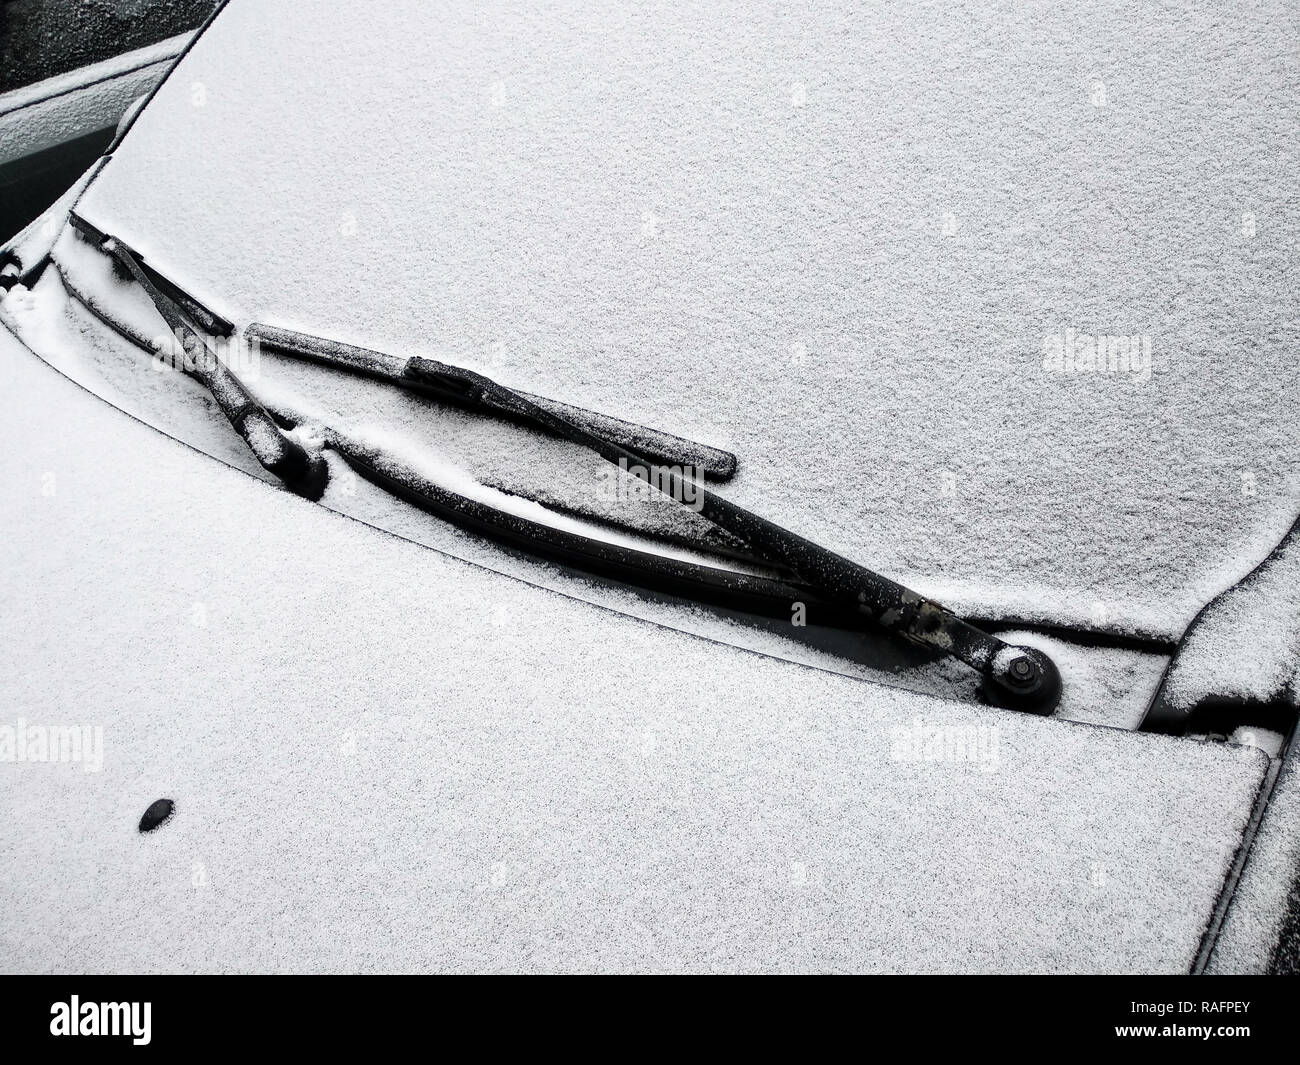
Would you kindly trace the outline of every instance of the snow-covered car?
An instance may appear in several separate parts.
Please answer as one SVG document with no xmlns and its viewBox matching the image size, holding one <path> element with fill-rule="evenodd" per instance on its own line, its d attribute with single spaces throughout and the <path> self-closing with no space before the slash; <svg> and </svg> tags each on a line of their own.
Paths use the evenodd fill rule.
<svg viewBox="0 0 1300 1065">
<path fill-rule="evenodd" d="M 1085 5 L 627 5 L 619 2 L 318 4 L 233 0 L 220 8 L 92 169 L 0 254 L 0 482 L 3 486 L 0 772 L 0 956 L 13 971 L 512 971 L 1271 972 L 1296 965 L 1289 896 L 1300 862 L 1300 782 L 1292 753 L 1300 640 L 1300 377 L 1293 366 L 1300 64 L 1285 3 L 1263 0 L 1232 20 L 1204 2 L 1177 12 Z"/>
</svg>

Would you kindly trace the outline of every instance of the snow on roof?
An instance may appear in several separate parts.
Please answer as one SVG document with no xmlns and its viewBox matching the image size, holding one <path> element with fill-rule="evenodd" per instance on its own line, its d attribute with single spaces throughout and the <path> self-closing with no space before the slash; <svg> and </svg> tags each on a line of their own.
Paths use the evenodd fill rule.
<svg viewBox="0 0 1300 1065">
<path fill-rule="evenodd" d="M 1298 234 L 1294 189 L 1300 68 L 1285 2 L 1253 0 L 1227 19 L 1208 1 L 1171 11 L 1101 5 L 711 5 L 507 2 L 495 5 L 318 3 L 307 21 L 293 3 L 233 1 L 198 43 L 128 134 L 81 202 L 89 219 L 140 248 L 156 267 L 242 323 L 255 319 L 404 354 L 426 354 L 477 367 L 512 385 L 733 449 L 742 462 L 731 499 L 959 607 L 1177 635 L 1201 604 L 1267 554 L 1295 517 L 1300 457 L 1293 266 Z"/>
<path fill-rule="evenodd" d="M 102 765 L 40 763 L 34 756 L 0 766 L 6 832 L 0 835 L 0 935 L 5 969 L 63 971 L 516 969 L 785 970 L 1182 970 L 1189 964 L 1263 773 L 1260 752 L 1064 723 L 937 701 L 777 661 L 605 611 L 384 535 L 225 467 L 127 418 L 43 365 L 0 331 L 0 488 L 9 502 L 0 565 L 5 594 L 0 732 L 75 724 L 102 728 Z M 147 837 L 135 827 L 145 808 L 163 796 L 176 802 L 175 817 Z"/>
</svg>

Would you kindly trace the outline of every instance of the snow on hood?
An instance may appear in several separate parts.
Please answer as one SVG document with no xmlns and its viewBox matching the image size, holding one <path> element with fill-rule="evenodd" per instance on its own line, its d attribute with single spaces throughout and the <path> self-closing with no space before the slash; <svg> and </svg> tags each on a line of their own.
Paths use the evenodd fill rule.
<svg viewBox="0 0 1300 1065">
<path fill-rule="evenodd" d="M 5 602 L 0 628 L 7 663 L 0 676 L 0 797 L 8 822 L 0 840 L 0 968 L 30 971 L 1183 971 L 1190 965 L 1267 764 L 1259 751 L 1059 722 L 928 698 L 760 656 L 590 606 L 384 535 L 233 471 L 128 419 L 41 364 L 0 328 L 0 490 L 10 502 L 0 556 Z M 100 729 L 94 765 L 17 744 L 60 728 Z M 160 796 L 174 800 L 177 813 L 158 833 L 138 834 L 139 815 Z"/>
<path fill-rule="evenodd" d="M 1300 70 L 1285 3 L 1256 0 L 1225 19 L 1205 0 L 1175 13 L 1110 5 L 920 3 L 877 11 L 855 4 L 707 5 L 584 3 L 318 3 L 305 21 L 297 4 L 234 0 L 180 64 L 81 200 L 82 213 L 143 251 L 155 266 L 239 322 L 261 320 L 407 355 L 424 354 L 476 367 L 510 385 L 733 449 L 742 463 L 729 498 L 955 606 L 1177 634 L 1202 602 L 1265 556 L 1294 519 L 1300 449 L 1290 278 L 1298 229 L 1294 196 Z"/>
</svg>

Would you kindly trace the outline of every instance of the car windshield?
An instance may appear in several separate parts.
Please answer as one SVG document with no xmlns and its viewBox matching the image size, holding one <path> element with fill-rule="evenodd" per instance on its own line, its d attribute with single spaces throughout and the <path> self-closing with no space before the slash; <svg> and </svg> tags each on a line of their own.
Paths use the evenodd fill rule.
<svg viewBox="0 0 1300 1065">
<path fill-rule="evenodd" d="M 1053 92 L 1015 92 L 1022 114 L 987 136 L 998 93 L 953 94 L 952 84 L 982 76 L 980 55 L 925 54 L 942 38 L 910 31 L 914 13 L 854 10 L 838 22 L 699 10 L 672 22 L 691 47 L 669 47 L 656 20 L 611 4 L 560 5 L 545 21 L 545 47 L 522 47 L 536 30 L 532 4 L 504 4 L 489 24 L 455 4 L 408 3 L 375 13 L 343 1 L 323 3 L 305 27 L 291 3 L 234 5 L 200 39 L 82 197 L 78 210 L 219 311 L 401 355 L 436 357 L 485 372 L 514 388 L 712 444 L 745 458 L 729 493 L 736 502 L 959 608 L 1176 638 L 1204 600 L 1263 558 L 1294 520 L 1300 440 L 1286 266 L 1294 248 L 1282 225 L 1243 232 L 1243 211 L 1264 218 L 1280 191 L 1258 148 L 1286 94 L 1240 115 L 1170 106 L 1160 122 L 1108 128 L 1096 153 L 1104 109 L 1064 103 L 1077 71 L 1001 70 L 1007 80 L 1044 79 Z M 1194 58 L 1193 26 L 1144 39 L 1149 61 L 1124 69 L 1153 107 L 1199 92 L 1207 75 L 1229 99 L 1252 70 Z M 1162 194 L 1150 195 L 1147 175 L 1110 160 L 1150 158 L 1159 149 Z M 1025 14 L 1015 24 L 1028 39 L 1049 31 Z M 945 142 L 962 154 L 959 172 L 934 153 Z M 1205 178 L 1232 170 L 1232 189 Z M 940 83 L 927 72 L 960 66 Z"/>
<path fill-rule="evenodd" d="M 1221 116 L 1110 131 L 1128 159 L 1159 154 L 1163 199 L 1128 190 L 1069 151 L 1041 154 L 1041 137 L 1064 138 L 1086 114 L 1038 91 L 1043 71 L 1012 71 L 1020 119 L 1002 122 L 923 73 L 955 62 L 975 79 L 987 61 L 981 50 L 931 56 L 910 12 L 851 11 L 841 29 L 759 16 L 738 30 L 721 10 L 661 18 L 598 4 L 547 10 L 544 47 L 525 46 L 536 26 L 529 6 L 507 4 L 487 23 L 452 6 L 409 4 L 368 22 L 351 4 L 323 3 L 312 27 L 299 27 L 291 5 L 234 5 L 211 23 L 69 204 L 92 231 L 112 234 L 171 295 L 210 316 L 201 330 L 261 355 L 252 394 L 289 434 L 320 426 L 381 463 L 369 472 L 392 491 L 394 461 L 427 483 L 489 493 L 495 510 L 603 530 L 604 539 L 694 565 L 701 550 L 724 571 L 826 591 L 826 585 L 660 491 L 631 496 L 600 455 L 563 434 L 508 434 L 499 423 L 563 410 L 638 455 L 677 463 L 683 446 L 724 465 L 724 502 L 993 634 L 1030 628 L 1077 642 L 1044 653 L 1075 655 L 1078 639 L 1116 649 L 1102 671 L 1126 695 L 1109 720 L 1139 721 L 1173 647 L 1208 600 L 1252 571 L 1292 528 L 1300 441 L 1283 270 L 1290 247 L 1246 210 L 1233 230 L 1184 223 L 1228 208 L 1201 176 L 1230 155 L 1242 181 L 1233 197 L 1265 204 L 1276 192 L 1255 140 L 1276 109 L 1269 100 L 1234 125 Z M 158 311 L 76 240 L 60 238 L 51 255 L 60 287 L 111 328 L 148 344 Z M 1147 43 L 1163 74 L 1141 89 L 1162 102 L 1179 79 L 1201 77 L 1182 28 L 1170 25 Z M 402 389 L 378 373 L 342 373 L 275 337 L 305 337 L 401 367 Z M 552 577 L 420 526 L 419 541 L 552 586 Z M 325 503 L 411 535 L 408 518 L 326 493 Z M 171 432 L 176 411 L 135 381 L 135 412 Z M 564 590 L 640 614 L 643 606 L 582 583 Z M 980 164 L 977 188 L 935 152 L 951 139 L 958 159 Z M 439 366 L 419 382 L 446 401 L 433 419 L 407 368 Z M 765 60 L 776 46 L 805 65 L 800 81 Z M 209 428 L 192 426 L 194 438 L 241 465 Z M 1031 55 L 1040 24 L 1011 18 Z M 899 59 L 879 42 L 907 39 L 914 54 Z M 1217 70 L 1227 92 L 1247 73 Z M 756 648 L 748 633 L 708 631 Z M 692 42 L 663 53 L 663 34 Z M 789 604 L 789 584 L 762 599 Z M 694 626 L 680 611 L 655 620 Z"/>
<path fill-rule="evenodd" d="M 213 328 L 216 317 L 146 265 L 135 250 L 71 213 L 72 227 L 112 259 L 121 272 L 139 285 L 173 333 L 183 360 L 179 369 L 199 380 L 263 467 L 296 493 L 316 501 L 324 494 L 329 475 L 323 447 L 329 447 L 364 477 L 426 510 L 544 553 L 693 590 L 768 596 L 783 610 L 810 598 L 858 616 L 858 620 L 965 663 L 982 678 L 982 695 L 999 706 L 1036 713 L 1052 713 L 1060 700 L 1060 676 L 1049 656 L 1039 649 L 1011 645 L 905 587 L 725 499 L 704 486 L 704 478 L 729 479 L 736 469 L 735 456 L 649 430 L 589 417 L 586 412 L 507 388 L 478 373 L 421 357 L 404 360 L 310 336 L 253 324 L 243 337 L 266 342 L 280 354 L 381 381 L 479 411 L 511 417 L 592 452 L 669 499 L 688 505 L 745 550 L 747 559 L 777 575 L 777 580 L 670 562 L 655 553 L 627 549 L 559 530 L 504 511 L 426 479 L 391 453 L 327 424 L 313 426 L 311 446 L 293 434 L 307 428 L 299 415 L 265 408 L 204 338 L 202 327 Z M 692 458 L 698 466 L 667 465 L 671 460 Z"/>
</svg>

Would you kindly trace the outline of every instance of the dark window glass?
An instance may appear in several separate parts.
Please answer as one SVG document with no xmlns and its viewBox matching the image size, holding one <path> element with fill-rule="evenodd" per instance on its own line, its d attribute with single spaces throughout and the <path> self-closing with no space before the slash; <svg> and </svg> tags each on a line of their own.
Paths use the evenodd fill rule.
<svg viewBox="0 0 1300 1065">
<path fill-rule="evenodd" d="M 156 42 L 197 27 L 216 5 L 216 0 L 0 0 L 0 94 Z"/>
</svg>

